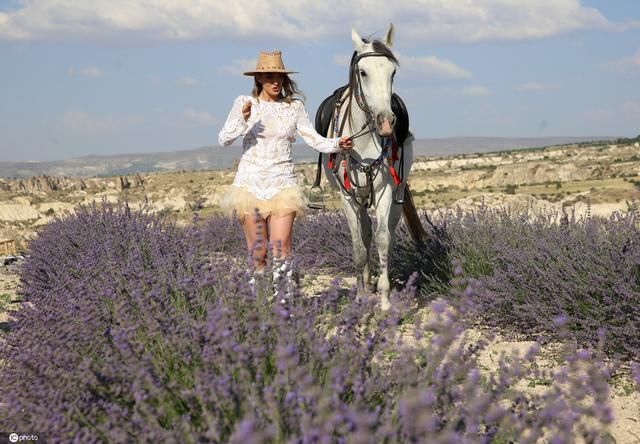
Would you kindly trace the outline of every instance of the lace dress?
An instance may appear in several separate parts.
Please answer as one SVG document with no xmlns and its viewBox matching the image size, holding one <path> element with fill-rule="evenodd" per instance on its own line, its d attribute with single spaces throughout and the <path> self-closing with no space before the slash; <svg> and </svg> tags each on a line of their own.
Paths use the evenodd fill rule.
<svg viewBox="0 0 640 444">
<path fill-rule="evenodd" d="M 289 104 L 283 101 L 277 102 L 270 102 L 243 95 L 236 98 L 228 117 L 219 135 L 219 145 L 226 146 L 232 144 L 237 137 L 243 136 L 243 152 L 233 183 L 227 189 L 220 202 L 220 207 L 231 216 L 235 213 L 239 217 L 248 214 L 254 214 L 256 207 L 263 218 L 271 214 L 284 214 L 295 212 L 297 216 L 304 214 L 307 204 L 305 196 L 297 181 L 291 154 L 292 145 L 298 133 L 309 146 L 321 152 L 328 153 L 339 151 L 338 142 L 339 138 L 324 138 L 314 130 L 302 101 L 294 100 Z M 242 106 L 248 99 L 252 102 L 251 115 L 246 123 L 242 116 Z"/>
</svg>

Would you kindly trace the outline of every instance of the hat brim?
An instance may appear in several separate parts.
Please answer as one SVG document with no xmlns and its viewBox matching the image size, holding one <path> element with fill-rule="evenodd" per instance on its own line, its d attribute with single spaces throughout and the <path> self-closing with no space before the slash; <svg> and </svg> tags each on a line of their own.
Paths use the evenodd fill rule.
<svg viewBox="0 0 640 444">
<path fill-rule="evenodd" d="M 279 73 L 286 74 L 299 73 L 295 71 L 281 70 L 269 70 L 267 71 L 252 71 L 244 72 L 243 75 L 249 76 L 253 76 L 260 73 Z"/>
</svg>

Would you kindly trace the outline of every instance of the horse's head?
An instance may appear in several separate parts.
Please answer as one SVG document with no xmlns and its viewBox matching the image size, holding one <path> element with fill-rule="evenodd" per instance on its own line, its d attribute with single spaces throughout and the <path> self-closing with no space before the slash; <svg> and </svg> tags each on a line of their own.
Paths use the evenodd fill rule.
<svg viewBox="0 0 640 444">
<path fill-rule="evenodd" d="M 370 42 L 359 35 L 355 28 L 352 28 L 352 39 L 355 45 L 355 51 L 351 60 L 349 86 L 355 92 L 358 102 L 363 109 L 370 114 L 375 124 L 376 132 L 383 137 L 389 137 L 393 132 L 396 117 L 392 112 L 391 103 L 393 80 L 398 62 L 390 49 L 393 43 L 394 31 L 393 25 L 391 24 L 384 41 L 374 40 Z"/>
</svg>

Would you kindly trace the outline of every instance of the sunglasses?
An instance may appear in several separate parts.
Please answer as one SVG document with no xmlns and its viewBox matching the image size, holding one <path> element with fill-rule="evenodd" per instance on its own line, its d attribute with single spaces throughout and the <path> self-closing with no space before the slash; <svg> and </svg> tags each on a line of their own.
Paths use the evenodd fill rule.
<svg viewBox="0 0 640 444">
<path fill-rule="evenodd" d="M 284 76 L 283 74 L 275 73 L 262 73 L 261 76 L 262 80 L 271 83 L 277 81 L 281 82 L 284 81 Z"/>
</svg>

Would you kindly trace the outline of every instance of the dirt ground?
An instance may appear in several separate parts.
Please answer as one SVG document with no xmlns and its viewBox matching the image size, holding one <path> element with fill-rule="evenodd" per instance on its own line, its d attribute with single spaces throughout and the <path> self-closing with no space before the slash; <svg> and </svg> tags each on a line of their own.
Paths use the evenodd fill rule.
<svg viewBox="0 0 640 444">
<path fill-rule="evenodd" d="M 20 263 L 15 263 L 5 266 L 0 266 L 0 329 L 3 334 L 6 330 L 9 317 L 7 310 L 11 308 L 17 308 L 19 305 L 19 300 L 20 284 L 18 276 L 18 268 L 20 267 Z"/>
<path fill-rule="evenodd" d="M 627 372 L 622 372 L 610 380 L 610 395 L 609 399 L 614 419 L 609 428 L 609 432 L 617 444 L 640 444 L 640 391 L 634 389 L 634 384 Z M 478 362 L 481 372 L 494 372 L 498 367 L 499 357 L 503 352 L 509 355 L 515 352 L 522 357 L 534 343 L 533 341 L 513 341 L 497 334 L 480 356 Z M 547 369 L 551 371 L 557 370 L 561 364 L 559 357 L 560 344 L 549 343 L 541 348 L 535 363 L 538 367 Z M 303 292 L 309 296 L 316 296 L 332 284 L 334 277 L 327 275 L 306 276 L 302 282 Z M 533 381 L 524 381 L 518 388 L 531 393 L 542 393 L 547 386 Z M 404 324 L 403 329 L 403 338 L 407 344 L 415 341 L 413 334 L 413 324 Z M 486 334 L 478 329 L 470 329 L 465 332 L 470 340 L 478 340 Z M 356 277 L 347 277 L 340 282 L 340 288 L 347 290 L 356 284 Z M 424 319 L 429 316 L 429 308 L 424 308 L 415 315 Z"/>
</svg>

